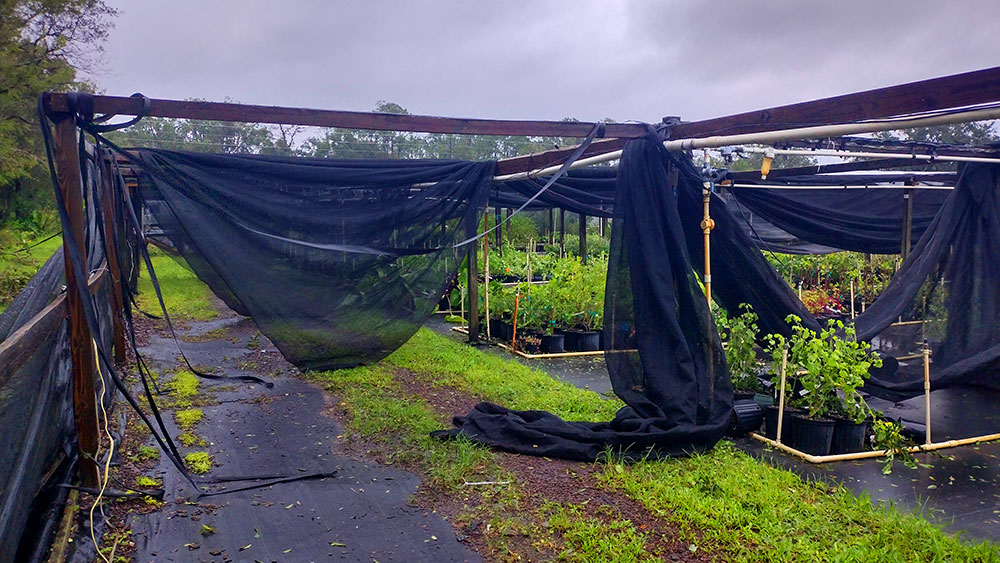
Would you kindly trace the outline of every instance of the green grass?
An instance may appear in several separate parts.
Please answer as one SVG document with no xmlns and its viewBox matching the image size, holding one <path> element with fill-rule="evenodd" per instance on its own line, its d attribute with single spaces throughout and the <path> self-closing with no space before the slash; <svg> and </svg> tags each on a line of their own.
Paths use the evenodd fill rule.
<svg viewBox="0 0 1000 563">
<path fill-rule="evenodd" d="M 691 541 L 697 540 L 723 554 L 726 561 L 869 561 L 876 562 L 953 561 L 1000 561 L 997 544 L 966 544 L 917 516 L 902 513 L 890 506 L 874 504 L 866 497 L 858 498 L 843 488 L 804 482 L 794 474 L 765 465 L 723 442 L 711 452 L 686 459 L 644 462 L 628 465 L 609 463 L 601 479 L 611 488 L 625 492 L 653 513 L 675 522 L 686 531 Z"/>
<path fill-rule="evenodd" d="M 216 318 L 218 313 L 211 300 L 212 292 L 179 258 L 175 259 L 158 249 L 150 247 L 150 258 L 162 291 L 167 310 L 172 319 L 204 321 Z M 138 282 L 138 304 L 144 311 L 158 315 L 161 309 L 144 263 Z"/>
<path fill-rule="evenodd" d="M 10 244 L 13 248 L 3 248 L 0 252 L 0 312 L 3 312 L 16 295 L 21 291 L 31 278 L 52 254 L 61 248 L 62 242 L 62 237 L 56 237 L 37 246 L 23 251 L 16 251 L 45 238 L 40 236 L 35 241 L 7 242 L 16 238 L 14 233 L 7 232 L 0 235 L 0 241 L 5 241 L 4 244 Z"/>
<path fill-rule="evenodd" d="M 580 389 L 555 380 L 547 374 L 514 361 L 479 351 L 435 333 L 423 327 L 403 346 L 385 359 L 382 363 L 410 370 L 437 386 L 452 387 L 516 410 L 539 409 L 551 412 L 568 420 L 610 420 L 623 404 L 618 398 L 608 399 L 594 392 Z"/>
<path fill-rule="evenodd" d="M 711 452 L 689 458 L 631 464 L 607 463 L 600 477 L 604 487 L 630 496 L 653 514 L 676 524 L 693 544 L 728 561 L 1000 561 L 997 544 L 967 544 L 918 516 L 860 499 L 843 488 L 805 482 L 793 473 L 768 466 L 723 442 Z M 560 382 L 519 363 L 476 350 L 422 328 L 409 342 L 377 365 L 311 375 L 337 394 L 352 414 L 349 431 L 378 440 L 401 440 L 394 444 L 399 457 L 419 460 L 423 469 L 453 489 L 463 479 L 503 478 L 495 468 L 496 455 L 468 442 L 442 443 L 427 437 L 428 431 L 449 426 L 422 399 L 402 394 L 391 373 L 400 367 L 413 373 L 405 374 L 439 387 L 451 387 L 515 409 L 545 409 L 571 420 L 609 420 L 622 403 Z M 547 527 L 561 533 L 563 545 L 560 559 L 585 561 L 642 560 L 645 537 L 624 521 L 598 521 L 580 515 L 573 507 L 547 506 Z"/>
</svg>

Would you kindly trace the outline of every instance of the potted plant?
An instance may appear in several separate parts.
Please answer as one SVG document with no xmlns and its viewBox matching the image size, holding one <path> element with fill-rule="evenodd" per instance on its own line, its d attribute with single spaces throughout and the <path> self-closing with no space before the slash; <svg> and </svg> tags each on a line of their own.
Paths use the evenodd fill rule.
<svg viewBox="0 0 1000 563">
<path fill-rule="evenodd" d="M 736 400 L 753 399 L 755 394 L 761 387 L 758 378 L 761 364 L 757 357 L 755 346 L 758 333 L 757 316 L 748 303 L 740 304 L 741 315 L 729 317 L 724 310 L 713 304 L 714 319 L 721 338 L 725 341 L 725 355 Z"/>
<path fill-rule="evenodd" d="M 864 411 L 859 405 L 864 403 L 856 391 L 863 383 L 871 366 L 881 366 L 881 359 L 871 351 L 868 344 L 856 342 L 853 327 L 845 327 L 841 321 L 831 321 L 818 333 L 802 325 L 799 317 L 790 314 L 786 319 L 792 326 L 792 337 L 786 340 L 782 335 L 768 335 L 768 350 L 777 365 L 781 362 L 784 348 L 788 349 L 787 371 L 791 385 L 786 384 L 786 392 L 793 389 L 790 405 L 801 410 L 791 413 L 791 440 L 795 448 L 814 455 L 825 455 L 830 453 L 836 422 L 830 415 L 847 412 L 856 416 Z"/>
</svg>

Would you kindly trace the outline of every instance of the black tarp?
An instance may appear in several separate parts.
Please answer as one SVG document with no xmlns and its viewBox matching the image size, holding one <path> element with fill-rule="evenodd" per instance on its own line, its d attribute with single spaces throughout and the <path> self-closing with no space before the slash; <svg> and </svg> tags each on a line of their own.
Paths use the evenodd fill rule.
<svg viewBox="0 0 1000 563">
<path fill-rule="evenodd" d="M 683 455 L 711 448 L 723 435 L 731 416 L 732 393 L 721 344 L 687 250 L 681 219 L 678 193 L 701 192 L 697 174 L 682 174 L 676 191 L 669 189 L 669 166 L 692 169 L 689 160 L 675 160 L 655 137 L 630 141 L 625 148 L 617 178 L 617 190 L 605 306 L 605 333 L 606 358 L 614 392 L 627 403 L 610 422 L 569 422 L 543 411 L 514 411 L 489 403 L 480 403 L 467 416 L 455 417 L 455 429 L 436 433 L 443 438 L 461 435 L 501 449 L 525 454 L 592 461 L 608 449 L 630 457 Z"/>
<path fill-rule="evenodd" d="M 299 368 L 330 369 L 377 361 L 403 344 L 431 314 L 464 257 L 465 246 L 453 246 L 474 234 L 492 183 L 494 163 L 406 160 L 354 161 L 250 155 L 215 155 L 139 148 L 137 159 L 148 178 L 146 199 L 164 234 L 196 273 L 234 310 L 251 316 L 261 331 Z"/>
</svg>

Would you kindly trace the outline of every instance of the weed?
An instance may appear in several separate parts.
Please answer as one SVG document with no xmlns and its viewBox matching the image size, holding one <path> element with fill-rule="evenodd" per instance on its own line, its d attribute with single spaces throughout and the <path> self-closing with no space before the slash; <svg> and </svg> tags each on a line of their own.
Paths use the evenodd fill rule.
<svg viewBox="0 0 1000 563">
<path fill-rule="evenodd" d="M 190 471 L 197 474 L 202 474 L 207 473 L 211 470 L 214 461 L 211 455 L 207 452 L 201 451 L 191 452 L 184 456 L 184 460 Z"/>
<path fill-rule="evenodd" d="M 139 461 L 151 461 L 159 459 L 160 452 L 156 447 L 143 445 L 139 447 L 138 452 L 136 456 Z"/>
</svg>

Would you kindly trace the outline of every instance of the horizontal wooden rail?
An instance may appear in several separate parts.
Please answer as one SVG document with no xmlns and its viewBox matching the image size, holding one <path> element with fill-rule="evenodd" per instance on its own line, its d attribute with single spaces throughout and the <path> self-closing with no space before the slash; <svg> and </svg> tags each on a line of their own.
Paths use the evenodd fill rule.
<svg viewBox="0 0 1000 563">
<path fill-rule="evenodd" d="M 4 385 L 15 369 L 22 365 L 40 346 L 47 332 L 53 329 L 56 323 L 67 317 L 66 294 L 62 293 L 24 325 L 12 333 L 0 343 L 0 386 Z M 99 290 L 109 275 L 107 268 L 101 268 L 98 272 L 91 275 L 88 281 L 88 288 L 92 294 Z"/>
<path fill-rule="evenodd" d="M 148 115 L 154 117 L 311 126 L 359 129 L 483 135 L 585 137 L 590 133 L 595 124 L 587 122 L 530 120 L 503 120 L 347 111 L 240 104 L 224 102 L 190 101 L 151 99 Z M 137 115 L 141 110 L 143 103 L 139 98 L 108 96 L 93 96 L 93 111 L 98 114 Z M 634 123 L 607 123 L 606 137 L 637 137 L 645 134 L 645 126 Z M 70 111 L 66 93 L 47 93 L 45 109 L 51 113 L 64 113 Z"/>
<path fill-rule="evenodd" d="M 1000 66 L 987 69 L 721 117 L 672 125 L 671 135 L 673 139 L 751 133 L 885 118 L 986 103 L 1000 100 Z M 313 109 L 212 102 L 152 99 L 148 115 L 158 117 L 385 130 L 464 134 L 583 137 L 589 133 L 594 124 L 585 122 L 475 119 Z M 565 148 L 501 160 L 498 164 L 497 175 L 504 175 L 546 167 L 564 160 L 576 147 Z M 641 123 L 607 124 L 606 138 L 593 142 L 583 156 L 588 156 L 620 150 L 628 138 L 642 137 L 647 129 Z M 136 98 L 108 96 L 93 96 L 93 111 L 100 114 L 135 115 L 141 111 L 142 101 Z M 52 114 L 70 111 L 66 93 L 47 93 L 45 109 Z"/>
</svg>

